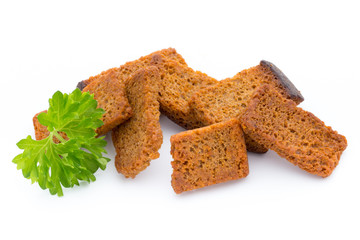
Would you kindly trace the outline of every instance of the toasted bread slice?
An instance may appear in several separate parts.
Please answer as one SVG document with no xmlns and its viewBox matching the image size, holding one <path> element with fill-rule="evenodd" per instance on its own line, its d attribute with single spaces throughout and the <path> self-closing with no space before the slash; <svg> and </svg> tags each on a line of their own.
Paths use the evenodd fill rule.
<svg viewBox="0 0 360 240">
<path fill-rule="evenodd" d="M 339 162 L 341 154 L 347 148 L 347 142 L 345 137 L 328 127 L 318 118 L 311 113 L 297 107 L 295 102 L 287 99 L 280 94 L 275 87 L 266 84 L 258 88 L 254 93 L 245 110 L 240 118 L 245 132 L 259 143 L 274 151 L 295 165 L 308 172 L 319 176 L 326 177 L 330 175 Z"/>
<path fill-rule="evenodd" d="M 153 66 L 157 66 L 161 68 L 161 66 L 164 61 L 171 60 L 175 61 L 181 65 L 187 66 L 186 62 L 181 55 L 177 53 L 175 49 L 171 48 L 163 49 L 164 50 L 157 51 L 133 61 L 128 62 L 121 66 L 109 69 L 95 76 L 93 76 L 86 80 L 84 80 L 78 83 L 77 87 L 82 90 L 89 84 L 94 81 L 100 78 L 104 75 L 111 73 L 118 73 L 117 77 L 119 81 L 125 81 L 134 73 L 138 70 L 145 67 Z"/>
<path fill-rule="evenodd" d="M 171 153 L 174 160 L 171 162 L 173 169 L 172 179 L 171 183 L 174 190 L 177 194 L 215 184 L 246 177 L 249 171 L 247 156 L 243 133 L 238 119 L 232 119 L 227 121 L 219 123 L 213 125 L 184 132 L 171 136 Z"/>
<path fill-rule="evenodd" d="M 116 151 L 115 164 L 117 171 L 126 177 L 136 178 L 134 177 L 150 165 L 150 161 L 159 157 L 158 151 L 162 143 L 162 132 L 160 126 L 159 119 L 160 115 L 158 97 L 158 85 L 160 77 L 157 67 L 150 67 L 138 70 L 127 82 L 126 87 L 126 91 L 129 102 L 133 110 L 133 116 L 123 124 L 115 128 L 112 132 L 113 143 Z"/>
<path fill-rule="evenodd" d="M 91 82 L 102 78 L 103 75 L 107 75 L 111 73 L 116 73 L 117 80 L 126 84 L 127 79 L 138 70 L 145 67 L 154 66 L 158 67 L 161 77 L 159 84 L 159 99 L 161 111 L 163 113 L 170 119 L 179 125 L 187 129 L 191 129 L 204 126 L 196 120 L 189 108 L 188 103 L 191 95 L 198 90 L 217 83 L 215 79 L 210 77 L 203 73 L 194 70 L 188 67 L 185 61 L 180 54 L 177 53 L 175 49 L 169 48 L 149 54 L 134 61 L 128 62 L 117 68 L 110 69 L 79 83 L 78 88 L 82 89 Z"/>
<path fill-rule="evenodd" d="M 304 100 L 301 94 L 285 75 L 272 63 L 265 61 L 261 61 L 259 65 L 242 71 L 231 78 L 223 80 L 212 86 L 198 91 L 191 98 L 189 105 L 193 112 L 198 122 L 202 122 L 205 126 L 224 121 L 231 118 L 239 118 L 248 104 L 251 97 L 256 88 L 267 83 L 276 87 L 286 98 L 291 99 L 298 103 Z M 245 135 L 248 151 L 261 153 L 267 151 L 267 149 L 256 143 L 250 136 Z"/>
<path fill-rule="evenodd" d="M 98 135 L 103 135 L 130 118 L 132 114 L 132 110 L 129 103 L 126 95 L 125 84 L 122 82 L 116 80 L 117 73 L 111 72 L 103 75 L 96 80 L 92 82 L 83 89 L 83 92 L 88 92 L 94 95 L 94 99 L 98 100 L 98 107 L 104 109 L 105 112 L 102 118 L 104 125 L 97 129 L 96 131 Z"/>
</svg>

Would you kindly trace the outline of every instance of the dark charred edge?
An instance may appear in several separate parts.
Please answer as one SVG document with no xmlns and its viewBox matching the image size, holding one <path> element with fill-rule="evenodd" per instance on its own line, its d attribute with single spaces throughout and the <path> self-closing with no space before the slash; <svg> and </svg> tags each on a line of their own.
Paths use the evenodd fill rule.
<svg viewBox="0 0 360 240">
<path fill-rule="evenodd" d="M 273 63 L 263 60 L 260 62 L 260 65 L 266 68 L 267 68 L 279 79 L 280 83 L 285 89 L 289 95 L 292 100 L 299 104 L 300 103 L 305 100 L 301 93 L 295 86 L 281 70 L 276 66 Z"/>
<path fill-rule="evenodd" d="M 82 91 L 88 84 L 87 85 L 86 80 L 85 80 L 78 82 L 77 87 L 78 88 Z"/>
</svg>

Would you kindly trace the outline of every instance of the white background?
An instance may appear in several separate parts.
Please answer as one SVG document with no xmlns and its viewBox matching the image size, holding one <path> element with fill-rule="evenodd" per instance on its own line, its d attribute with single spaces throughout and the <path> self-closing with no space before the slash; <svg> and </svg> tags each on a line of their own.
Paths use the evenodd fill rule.
<svg viewBox="0 0 360 240">
<path fill-rule="evenodd" d="M 6 1 L 0 1 L 0 78 L 1 84 L 0 191 L 0 239 L 230 239 L 359 239 L 360 212 L 359 181 L 360 172 L 359 147 L 359 101 L 360 9 L 356 1 L 252 1 L 246 3 L 222 1 L 182 1 L 177 2 L 163 1 L 97 1 Z M 220 80 L 234 75 L 241 70 L 257 65 L 261 59 L 273 62 L 286 74 L 301 91 L 306 99 L 300 106 L 314 114 L 347 138 L 348 146 L 333 174 L 325 179 L 308 174 L 270 151 L 264 155 L 249 154 L 250 173 L 247 178 L 178 195 L 170 188 L 171 173 L 170 136 L 184 130 L 162 116 L 161 124 L 164 135 L 164 142 L 160 151 L 161 157 L 151 163 L 150 167 L 133 179 L 126 179 L 116 172 L 113 160 L 108 165 L 107 170 L 96 172 L 97 182 L 64 190 L 65 197 L 60 198 L 40 189 L 37 184 L 31 185 L 11 161 L 20 151 L 16 146 L 17 142 L 28 135 L 34 136 L 32 118 L 34 114 L 48 107 L 48 100 L 56 90 L 71 92 L 79 81 L 147 54 L 167 47 L 174 47 L 185 59 L 189 66 Z M 108 135 L 108 157 L 114 159 L 115 153 Z"/>
</svg>

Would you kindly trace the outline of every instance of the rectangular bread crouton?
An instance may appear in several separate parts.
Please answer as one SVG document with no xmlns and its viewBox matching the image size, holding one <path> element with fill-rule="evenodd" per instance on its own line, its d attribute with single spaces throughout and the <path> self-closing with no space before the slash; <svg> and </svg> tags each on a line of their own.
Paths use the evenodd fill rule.
<svg viewBox="0 0 360 240">
<path fill-rule="evenodd" d="M 116 73 L 110 72 L 109 74 L 105 74 L 95 81 L 92 82 L 83 89 L 83 92 L 88 92 L 94 95 L 94 99 L 96 99 L 98 103 L 98 107 L 103 109 L 106 111 L 101 119 L 105 124 L 96 130 L 98 135 L 103 135 L 110 131 L 117 126 L 121 124 L 125 121 L 130 118 L 132 114 L 132 110 L 128 101 L 126 94 L 125 86 L 123 82 L 116 81 Z"/>
<path fill-rule="evenodd" d="M 255 89 L 260 86 L 267 83 L 272 85 L 278 89 L 286 98 L 291 99 L 299 103 L 304 100 L 301 94 L 285 75 L 272 63 L 265 61 L 261 61 L 259 65 L 242 71 L 231 78 L 223 80 L 212 86 L 198 91 L 191 98 L 189 103 L 190 107 L 194 113 L 196 119 L 205 126 L 224 121 L 231 118 L 239 118 L 248 104 Z M 262 153 L 268 150 L 262 146 L 245 134 L 246 145 L 248 151 Z"/>
<path fill-rule="evenodd" d="M 116 73 L 111 72 L 103 75 L 100 78 L 90 84 L 81 91 L 84 92 L 89 92 L 90 94 L 94 94 L 94 99 L 96 99 L 98 103 L 98 108 L 101 108 L 105 110 L 105 113 L 101 119 L 105 123 L 101 127 L 96 130 L 98 136 L 106 134 L 108 132 L 118 125 L 122 123 L 128 119 L 132 115 L 132 111 L 126 96 L 125 87 L 124 83 L 117 81 L 115 77 Z M 47 137 L 49 133 L 46 127 L 41 125 L 37 118 L 39 113 L 34 116 L 33 120 L 35 131 L 35 136 L 37 140 L 40 140 Z M 63 138 L 65 135 L 63 132 Z"/>
<path fill-rule="evenodd" d="M 150 67 L 138 70 L 127 82 L 126 87 L 126 93 L 133 111 L 133 116 L 123 124 L 113 129 L 112 134 L 113 143 L 116 151 L 115 164 L 117 171 L 126 177 L 136 178 L 134 177 L 150 165 L 150 161 L 159 157 L 158 151 L 162 143 L 162 133 L 159 121 L 160 115 L 158 97 L 158 85 L 160 76 L 157 67 Z"/>
<path fill-rule="evenodd" d="M 93 76 L 86 80 L 84 80 L 78 83 L 77 87 L 82 90 L 84 88 L 93 81 L 94 81 L 111 72 L 115 73 L 119 73 L 117 76 L 120 81 L 123 81 L 127 79 L 134 73 L 138 70 L 142 68 L 152 66 L 156 66 L 161 67 L 162 61 L 172 60 L 176 62 L 181 65 L 187 66 L 185 61 L 180 54 L 177 53 L 175 49 L 171 48 L 163 49 L 164 50 L 157 51 L 133 61 L 130 61 L 124 64 L 119 67 L 112 68 L 105 71 L 95 76 Z"/>
<path fill-rule="evenodd" d="M 173 169 L 171 184 L 174 190 L 177 194 L 215 184 L 246 177 L 249 172 L 247 154 L 242 130 L 238 119 L 230 119 L 230 120 L 205 127 L 187 131 L 171 136 L 171 153 L 174 160 L 171 162 Z"/>
<path fill-rule="evenodd" d="M 241 117 L 241 121 L 245 133 L 246 133 L 258 142 L 268 148 L 273 150 L 286 159 L 309 173 L 324 177 L 329 176 L 337 165 L 343 152 L 347 146 L 346 138 L 325 125 L 325 123 L 311 113 L 297 107 L 295 102 L 284 98 L 273 86 L 268 85 L 264 85 L 256 90 Z"/>
<path fill-rule="evenodd" d="M 188 102 L 192 94 L 198 90 L 217 83 L 217 80 L 208 76 L 200 71 L 195 71 L 188 66 L 180 54 L 177 53 L 175 49 L 169 48 L 149 54 L 134 61 L 128 62 L 117 68 L 110 69 L 79 83 L 78 88 L 82 89 L 91 82 L 101 78 L 101 76 L 111 73 L 117 73 L 116 76 L 119 81 L 126 83 L 127 79 L 138 70 L 145 67 L 154 66 L 158 67 L 161 76 L 159 84 L 159 99 L 161 112 L 165 114 L 170 119 L 179 125 L 187 129 L 191 129 L 203 126 L 196 121 L 195 120 L 193 114 L 189 110 Z"/>
</svg>

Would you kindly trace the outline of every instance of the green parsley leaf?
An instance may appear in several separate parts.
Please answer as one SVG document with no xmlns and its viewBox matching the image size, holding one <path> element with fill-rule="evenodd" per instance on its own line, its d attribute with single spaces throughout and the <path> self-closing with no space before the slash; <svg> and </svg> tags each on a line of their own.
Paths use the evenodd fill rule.
<svg viewBox="0 0 360 240">
<path fill-rule="evenodd" d="M 103 137 L 96 138 L 96 134 L 95 130 L 104 123 L 100 120 L 105 111 L 97 107 L 97 102 L 92 95 L 86 92 L 82 93 L 78 88 L 70 94 L 64 94 L 58 91 L 49 100 L 49 110 L 38 115 L 38 119 L 41 124 L 47 127 L 50 133 L 47 138 L 38 141 L 33 139 L 29 136 L 25 139 L 20 140 L 17 145 L 24 152 L 14 157 L 13 162 L 17 165 L 17 169 L 21 169 L 24 177 L 31 180 L 32 183 L 38 182 L 39 186 L 43 189 L 49 189 L 49 192 L 53 195 L 63 196 L 62 186 L 68 188 L 79 185 L 79 180 L 88 182 L 96 180 L 94 174 L 99 168 L 104 170 L 107 163 L 111 160 L 101 155 L 106 152 L 104 148 L 107 144 Z M 68 138 L 64 139 L 58 132 L 64 132 Z M 61 143 L 55 143 L 54 138 L 58 139 Z"/>
</svg>

